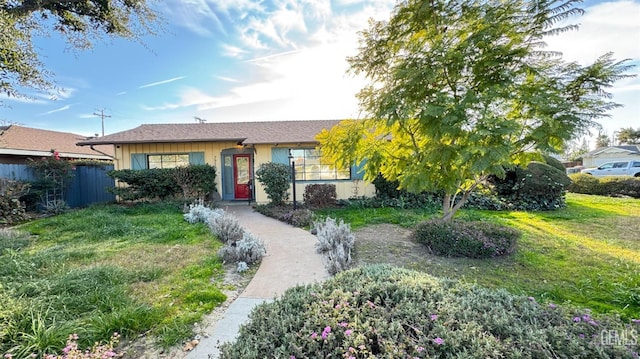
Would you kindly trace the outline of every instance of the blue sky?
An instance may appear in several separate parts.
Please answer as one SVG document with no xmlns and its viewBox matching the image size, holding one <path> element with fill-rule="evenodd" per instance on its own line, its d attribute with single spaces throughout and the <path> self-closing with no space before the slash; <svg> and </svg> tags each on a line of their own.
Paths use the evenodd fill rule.
<svg viewBox="0 0 640 359">
<path fill-rule="evenodd" d="M 360 116 L 354 95 L 363 85 L 363 80 L 346 75 L 346 57 L 355 54 L 357 46 L 357 31 L 365 29 L 369 18 L 387 19 L 395 1 L 381 0 L 265 0 L 164 0 L 156 5 L 165 19 L 165 33 L 144 38 L 144 45 L 119 39 L 109 39 L 96 43 L 92 50 L 78 52 L 68 51 L 66 43 L 55 35 L 36 41 L 44 63 L 53 73 L 60 91 L 52 96 L 39 94 L 31 101 L 2 98 L 6 107 L 0 107 L 0 120 L 19 123 L 26 126 L 91 135 L 101 132 L 101 120 L 94 113 L 105 110 L 105 134 L 122 131 L 144 123 L 192 123 L 199 117 L 211 122 L 356 118 Z M 635 64 L 640 65 L 640 0 L 626 1 L 586 1 L 581 5 L 586 11 L 585 16 L 572 20 L 581 24 L 581 30 L 548 39 L 549 49 L 563 51 L 565 59 L 586 64 L 608 51 L 614 51 L 616 59 L 631 58 Z M 619 81 L 613 91 L 615 100 L 626 107 L 612 111 L 612 118 L 601 121 L 608 136 L 621 127 L 640 127 L 640 78 Z M 632 72 L 640 72 L 640 66 Z"/>
</svg>

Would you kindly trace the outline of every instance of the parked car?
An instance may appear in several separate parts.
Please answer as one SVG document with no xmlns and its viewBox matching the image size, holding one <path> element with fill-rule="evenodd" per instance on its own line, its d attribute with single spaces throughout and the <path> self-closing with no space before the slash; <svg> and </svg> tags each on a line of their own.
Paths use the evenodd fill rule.
<svg viewBox="0 0 640 359">
<path fill-rule="evenodd" d="M 603 164 L 596 168 L 587 168 L 582 170 L 581 173 L 587 174 L 595 176 L 629 176 L 640 177 L 640 160 L 636 161 L 624 161 L 608 162 Z"/>
</svg>

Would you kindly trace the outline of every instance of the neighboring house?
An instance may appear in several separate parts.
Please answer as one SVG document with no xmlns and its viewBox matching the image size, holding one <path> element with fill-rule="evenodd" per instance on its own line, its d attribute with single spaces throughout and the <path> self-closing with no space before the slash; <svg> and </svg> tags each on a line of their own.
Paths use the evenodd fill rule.
<svg viewBox="0 0 640 359">
<path fill-rule="evenodd" d="M 116 169 L 137 169 L 174 167 L 191 164 L 210 164 L 217 168 L 217 188 L 223 200 L 247 200 L 250 196 L 260 203 L 268 202 L 267 197 L 260 183 L 254 180 L 254 193 L 249 192 L 249 181 L 254 179 L 254 173 L 262 163 L 272 162 L 290 164 L 290 154 L 295 162 L 297 200 L 301 202 L 305 185 L 313 183 L 328 183 L 335 184 L 339 199 L 373 194 L 375 190 L 373 185 L 361 181 L 363 174 L 355 166 L 344 169 L 337 169 L 320 161 L 315 136 L 324 129 L 329 129 L 339 123 L 339 120 L 293 121 L 180 124 L 146 124 L 130 130 L 78 142 L 79 146 L 108 144 L 114 146 Z"/>
<path fill-rule="evenodd" d="M 611 146 L 598 148 L 583 155 L 583 166 L 588 168 L 597 167 L 604 163 L 617 161 L 640 160 L 640 145 L 623 145 L 621 146 Z"/>
<path fill-rule="evenodd" d="M 29 158 L 36 159 L 51 156 L 54 150 L 60 158 L 75 159 L 112 160 L 113 152 L 113 146 L 96 146 L 94 150 L 90 147 L 80 147 L 75 144 L 87 137 L 71 133 L 52 131 L 32 128 L 15 125 L 8 126 L 0 126 L 0 164 L 25 164 Z"/>
</svg>

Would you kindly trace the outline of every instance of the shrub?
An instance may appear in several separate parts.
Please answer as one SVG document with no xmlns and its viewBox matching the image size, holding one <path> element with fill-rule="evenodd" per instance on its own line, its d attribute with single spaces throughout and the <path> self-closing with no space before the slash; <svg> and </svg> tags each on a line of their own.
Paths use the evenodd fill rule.
<svg viewBox="0 0 640 359">
<path fill-rule="evenodd" d="M 351 199 L 349 205 L 364 208 L 383 208 L 387 207 L 407 209 L 413 208 L 426 209 L 437 209 L 441 207 L 442 199 L 442 194 L 427 192 L 417 193 L 412 193 L 405 190 L 398 189 L 399 183 L 396 181 L 388 181 L 382 175 L 378 175 L 372 182 L 376 189 L 376 194 L 375 198 L 369 198 Z"/>
<path fill-rule="evenodd" d="M 336 188 L 335 184 L 310 184 L 305 187 L 305 191 L 303 196 L 305 204 L 310 207 L 319 209 L 329 207 L 335 206 L 337 197 Z"/>
<path fill-rule="evenodd" d="M 207 225 L 215 219 L 224 215 L 224 210 L 217 208 L 213 209 L 208 207 L 201 203 L 189 205 L 189 211 L 183 215 L 186 221 L 193 224 L 200 222 L 208 224 Z"/>
<path fill-rule="evenodd" d="M 55 200 L 50 200 L 45 202 L 44 209 L 44 213 L 48 214 L 49 215 L 58 215 L 62 214 L 66 212 L 71 208 L 69 206 L 64 200 L 60 199 L 53 199 Z"/>
<path fill-rule="evenodd" d="M 224 244 L 232 244 L 243 238 L 244 230 L 239 223 L 236 217 L 229 213 L 225 213 L 220 216 L 210 216 L 207 223 L 212 233 L 218 237 Z"/>
<path fill-rule="evenodd" d="M 494 187 L 497 195 L 505 203 L 506 209 L 519 210 L 552 210 L 565 207 L 566 205 L 564 195 L 567 188 L 571 182 L 565 172 L 544 163 L 534 161 L 529 163 L 526 169 L 519 167 L 506 171 L 505 178 L 501 179 L 494 176 L 489 177 L 489 181 Z"/>
<path fill-rule="evenodd" d="M 569 176 L 572 182 L 568 189 L 570 192 L 594 195 L 600 195 L 616 197 L 617 196 L 627 196 L 635 198 L 640 198 L 640 178 L 632 177 L 605 177 L 599 178 L 586 174 L 573 174 Z"/>
<path fill-rule="evenodd" d="M 201 165 L 191 165 L 184 167 L 178 167 L 173 169 L 173 175 L 176 182 L 181 188 L 184 199 L 202 199 L 216 191 L 216 167 L 206 164 Z"/>
<path fill-rule="evenodd" d="M 477 258 L 484 258 L 500 256 L 510 254 L 514 249 L 517 240 L 520 236 L 520 232 L 511 228 L 488 222 L 475 221 L 471 222 L 456 220 L 448 222 L 435 219 L 423 222 L 417 225 L 414 232 L 414 236 L 417 241 L 425 245 L 435 254 L 447 256 Z"/>
<path fill-rule="evenodd" d="M 339 223 L 334 219 L 327 216 L 324 222 L 316 222 L 315 227 L 317 234 L 316 252 L 322 254 L 325 267 L 330 274 L 334 275 L 342 271 L 349 269 L 352 265 L 352 259 L 351 254 L 353 250 L 355 242 L 355 237 L 351 232 L 350 225 L 345 223 L 341 219 Z"/>
<path fill-rule="evenodd" d="M 27 219 L 24 203 L 19 199 L 29 191 L 30 186 L 26 183 L 0 178 L 0 225 L 11 225 Z"/>
<path fill-rule="evenodd" d="M 489 290 L 474 285 L 435 278 L 423 273 L 385 266 L 371 266 L 343 272 L 323 283 L 292 288 L 275 301 L 263 304 L 254 309 L 235 341 L 221 345 L 220 359 L 247 358 L 264 358 L 266 353 L 275 358 L 552 358 L 632 358 L 639 349 L 638 344 L 630 341 L 627 345 L 601 345 L 601 333 L 604 328 L 615 328 L 616 332 L 637 333 L 638 324 L 626 324 L 613 317 L 594 317 L 586 310 L 573 310 L 553 305 L 541 305 L 531 298 L 513 295 L 503 290 Z"/>
<path fill-rule="evenodd" d="M 218 255 L 224 262 L 237 262 L 239 270 L 244 268 L 240 264 L 244 261 L 245 265 L 259 262 L 266 254 L 266 249 L 263 242 L 258 238 L 249 232 L 245 231 L 241 239 L 233 243 L 229 243 L 227 244 L 219 250 Z"/>
<path fill-rule="evenodd" d="M 173 169 L 163 169 L 158 168 L 154 169 L 130 170 L 129 169 L 108 171 L 107 175 L 114 179 L 127 184 L 127 187 L 116 187 L 108 190 L 124 200 L 151 200 L 158 199 L 163 200 L 174 196 L 180 192 L 181 188 L 176 182 L 173 173 Z"/>
<path fill-rule="evenodd" d="M 254 209 L 258 212 L 264 215 L 292 225 L 296 227 L 307 227 L 313 225 L 314 215 L 309 209 L 301 208 L 293 210 L 291 206 L 283 205 L 278 206 L 270 205 L 259 205 Z"/>
<path fill-rule="evenodd" d="M 551 156 L 547 155 L 542 155 L 544 162 L 545 163 L 550 166 L 557 169 L 562 172 L 566 174 L 566 168 L 562 163 L 561 161 Z"/>
<path fill-rule="evenodd" d="M 284 164 L 270 162 L 261 164 L 256 173 L 256 177 L 264 187 L 266 193 L 272 204 L 277 205 L 283 204 L 288 198 L 289 185 L 291 181 L 291 175 L 289 167 L 285 164 Z"/>
</svg>

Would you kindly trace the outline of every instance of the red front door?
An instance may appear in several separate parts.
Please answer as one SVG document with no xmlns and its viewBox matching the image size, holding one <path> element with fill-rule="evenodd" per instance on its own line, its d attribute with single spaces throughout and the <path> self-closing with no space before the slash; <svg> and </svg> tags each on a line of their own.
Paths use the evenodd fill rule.
<svg viewBox="0 0 640 359">
<path fill-rule="evenodd" d="M 234 186 L 234 193 L 236 199 L 248 199 L 249 197 L 250 164 L 250 155 L 239 154 L 241 155 L 233 155 Z"/>
</svg>

